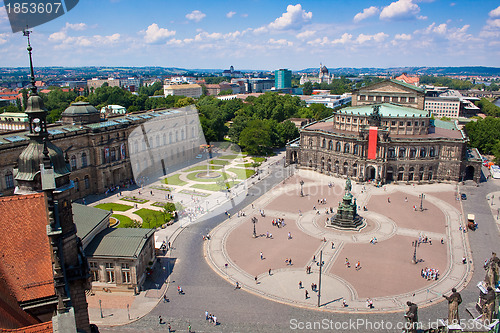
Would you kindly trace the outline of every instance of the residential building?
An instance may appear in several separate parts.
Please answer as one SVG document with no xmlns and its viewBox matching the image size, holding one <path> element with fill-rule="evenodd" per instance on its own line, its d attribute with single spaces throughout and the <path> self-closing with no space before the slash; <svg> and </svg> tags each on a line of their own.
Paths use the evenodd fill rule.
<svg viewBox="0 0 500 333">
<path fill-rule="evenodd" d="M 164 95 L 167 96 L 171 95 L 178 96 L 182 96 L 196 98 L 200 97 L 202 94 L 202 88 L 200 85 L 196 84 L 180 84 L 176 85 L 170 84 L 168 85 L 164 85 Z"/>
<path fill-rule="evenodd" d="M 408 76 L 407 73 L 404 73 L 394 79 L 408 84 L 413 85 L 417 87 L 419 86 L 419 77 L 417 76 Z"/>
<path fill-rule="evenodd" d="M 462 113 L 462 105 L 461 101 L 459 97 L 448 96 L 448 97 L 442 96 L 444 97 L 426 97 L 425 102 L 425 110 L 439 118 L 443 117 L 452 118 L 458 118 Z"/>
<path fill-rule="evenodd" d="M 106 106 L 101 108 L 101 115 L 105 116 L 102 118 L 106 118 L 115 115 L 123 115 L 127 113 L 127 111 L 125 107 L 118 105 L 108 105 Z"/>
<path fill-rule="evenodd" d="M 96 89 L 102 87 L 103 84 L 106 83 L 111 87 L 120 87 L 120 80 L 118 79 L 112 78 L 104 79 L 92 78 L 91 80 L 87 80 L 87 87 L 90 89 Z"/>
<path fill-rule="evenodd" d="M 323 95 L 302 95 L 301 100 L 305 101 L 307 106 L 309 106 L 312 104 L 322 104 L 330 108 L 335 108 L 350 103 L 352 99 L 351 93 L 346 93 L 342 95 L 321 94 Z"/>
<path fill-rule="evenodd" d="M 283 89 L 290 88 L 292 87 L 291 82 L 291 78 L 292 74 L 290 70 L 286 69 L 279 69 L 275 71 L 275 88 L 278 89 Z"/>
<path fill-rule="evenodd" d="M 7 112 L 0 114 L 0 132 L 24 130 L 28 129 L 29 125 L 28 117 L 26 113 L 22 112 L 16 113 Z"/>
<path fill-rule="evenodd" d="M 240 93 L 261 93 L 272 89 L 275 85 L 275 80 L 267 78 L 242 78 L 238 79 L 232 79 L 231 82 L 240 85 Z"/>
</svg>

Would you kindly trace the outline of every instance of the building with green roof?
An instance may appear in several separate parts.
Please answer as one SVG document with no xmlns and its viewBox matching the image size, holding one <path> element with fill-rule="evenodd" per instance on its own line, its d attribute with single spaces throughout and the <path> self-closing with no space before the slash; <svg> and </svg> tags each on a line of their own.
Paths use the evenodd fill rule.
<svg viewBox="0 0 500 333">
<path fill-rule="evenodd" d="M 459 181 L 469 179 L 479 182 L 481 171 L 481 161 L 468 152 L 466 134 L 457 127 L 455 123 L 432 119 L 430 113 L 423 110 L 425 95 L 422 89 L 395 80 L 386 80 L 360 89 L 353 94 L 353 106 L 337 110 L 329 117 L 302 127 L 300 131 L 300 138 L 288 144 L 286 158 L 288 163 L 295 163 L 301 168 L 313 170 L 330 175 L 349 177 L 358 181 L 421 183 L 440 181 Z"/>
</svg>

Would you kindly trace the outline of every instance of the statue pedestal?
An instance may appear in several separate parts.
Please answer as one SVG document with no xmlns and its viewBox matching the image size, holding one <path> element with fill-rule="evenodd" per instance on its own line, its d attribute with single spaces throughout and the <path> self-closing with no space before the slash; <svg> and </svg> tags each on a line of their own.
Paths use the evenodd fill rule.
<svg viewBox="0 0 500 333">
<path fill-rule="evenodd" d="M 347 190 L 342 201 L 339 205 L 336 215 L 332 217 L 330 221 L 326 226 L 341 230 L 349 230 L 358 231 L 362 229 L 366 226 L 366 221 L 362 217 L 357 214 L 357 207 L 356 200 L 353 201 L 353 195 Z"/>
</svg>

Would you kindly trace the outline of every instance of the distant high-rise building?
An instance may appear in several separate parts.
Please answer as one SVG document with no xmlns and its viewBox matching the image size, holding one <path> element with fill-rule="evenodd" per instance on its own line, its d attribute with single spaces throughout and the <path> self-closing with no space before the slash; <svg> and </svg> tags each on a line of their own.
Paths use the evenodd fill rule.
<svg viewBox="0 0 500 333">
<path fill-rule="evenodd" d="M 280 69 L 275 71 L 275 85 L 276 89 L 281 89 L 290 88 L 292 87 L 291 82 L 291 71 L 287 69 Z"/>
</svg>

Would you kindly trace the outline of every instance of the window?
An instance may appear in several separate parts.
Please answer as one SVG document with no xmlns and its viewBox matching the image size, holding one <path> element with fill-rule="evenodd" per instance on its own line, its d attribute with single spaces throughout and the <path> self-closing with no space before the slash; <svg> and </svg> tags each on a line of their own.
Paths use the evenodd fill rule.
<svg viewBox="0 0 500 333">
<path fill-rule="evenodd" d="M 116 152 L 115 148 L 113 148 L 110 150 L 111 160 L 112 161 L 116 161 Z"/>
<path fill-rule="evenodd" d="M 426 156 L 426 148 L 424 147 L 423 146 L 420 150 L 420 156 L 421 158 L 425 158 Z"/>
<path fill-rule="evenodd" d="M 156 137 L 156 147 L 159 147 L 160 145 L 160 138 L 158 134 Z"/>
<path fill-rule="evenodd" d="M 122 270 L 129 270 L 130 268 L 129 264 L 127 263 L 123 263 L 121 264 Z"/>
<path fill-rule="evenodd" d="M 131 279 L 130 272 L 128 271 L 122 271 L 122 283 L 127 284 L 131 283 Z"/>
<path fill-rule="evenodd" d="M 86 153 L 82 153 L 82 168 L 87 167 L 88 164 L 87 157 Z"/>
<path fill-rule="evenodd" d="M 435 157 L 435 149 L 434 147 L 430 147 L 429 150 L 429 156 L 431 157 Z"/>
<path fill-rule="evenodd" d="M 322 148 L 326 148 L 326 139 L 323 139 L 322 142 L 321 148 L 322 146 Z"/>
<path fill-rule="evenodd" d="M 408 100 L 409 103 L 414 103 L 415 101 L 415 97 L 409 97 Z"/>
<path fill-rule="evenodd" d="M 400 100 L 400 102 L 405 103 L 407 102 L 407 97 L 401 97 Z"/>
<path fill-rule="evenodd" d="M 358 123 L 357 122 L 357 118 L 354 118 L 353 121 L 354 124 Z"/>
<path fill-rule="evenodd" d="M 374 100 L 374 96 L 368 96 L 368 101 L 373 101 Z"/>
<path fill-rule="evenodd" d="M 382 101 L 382 96 L 376 96 L 376 101 L 378 102 Z"/>
<path fill-rule="evenodd" d="M 76 170 L 77 167 L 76 156 L 72 155 L 74 156 L 71 156 L 70 161 L 71 170 Z"/>
<path fill-rule="evenodd" d="M 404 126 L 404 121 L 400 121 L 399 124 L 399 126 Z"/>
<path fill-rule="evenodd" d="M 350 153 L 350 147 L 349 143 L 346 143 L 344 146 L 344 153 Z"/>
<path fill-rule="evenodd" d="M 364 95 L 360 95 L 359 98 L 360 101 L 365 101 L 366 100 L 366 96 Z"/>
<path fill-rule="evenodd" d="M 11 173 L 10 171 L 6 173 L 5 178 L 6 188 L 9 189 L 14 187 L 14 181 L 12 171 Z"/>
<path fill-rule="evenodd" d="M 417 121 L 415 121 L 415 126 L 419 126 L 419 122 Z"/>
<path fill-rule="evenodd" d="M 114 263 L 106 263 L 106 269 L 114 269 Z"/>
<path fill-rule="evenodd" d="M 94 270 L 93 272 L 92 270 L 92 281 L 99 281 L 99 272 L 98 270 Z"/>
<path fill-rule="evenodd" d="M 390 97 L 388 96 L 384 96 L 384 102 L 390 102 Z"/>
<path fill-rule="evenodd" d="M 356 143 L 353 147 L 353 154 L 356 155 L 358 154 L 358 151 L 359 147 Z"/>
<path fill-rule="evenodd" d="M 392 97 L 392 102 L 396 102 L 397 104 L 398 100 L 398 97 Z"/>
<path fill-rule="evenodd" d="M 333 150 L 333 142 L 334 141 L 330 140 L 328 145 L 328 149 L 331 150 Z"/>
<path fill-rule="evenodd" d="M 89 265 L 91 269 L 98 269 L 98 265 L 97 262 L 89 262 Z"/>
<path fill-rule="evenodd" d="M 79 189 L 79 180 L 77 177 L 74 181 L 74 185 L 75 191 L 77 191 L 78 193 Z"/>
<path fill-rule="evenodd" d="M 336 142 L 336 149 L 334 150 L 338 151 L 341 151 L 341 143 L 340 142 Z"/>
<path fill-rule="evenodd" d="M 172 142 L 172 133 L 169 133 L 169 144 L 173 143 Z"/>
<path fill-rule="evenodd" d="M 415 148 L 411 148 L 410 151 L 410 158 L 415 158 L 416 156 L 416 150 Z"/>
<path fill-rule="evenodd" d="M 308 143 L 309 143 L 309 147 L 312 147 L 313 145 L 313 139 L 311 138 L 309 138 Z"/>
<path fill-rule="evenodd" d="M 407 126 L 411 126 L 412 125 L 411 121 L 408 121 L 407 124 Z"/>
<path fill-rule="evenodd" d="M 394 158 L 396 155 L 395 148 L 392 147 L 388 149 L 388 157 L 390 158 Z"/>
<path fill-rule="evenodd" d="M 114 271 L 108 270 L 106 271 L 108 280 L 107 282 L 112 283 L 116 282 L 115 281 L 115 275 Z"/>
<path fill-rule="evenodd" d="M 89 189 L 90 185 L 90 180 L 88 175 L 87 174 L 84 178 L 84 183 L 85 189 Z"/>
<path fill-rule="evenodd" d="M 394 126 L 396 125 L 396 121 L 391 121 L 391 125 Z"/>
<path fill-rule="evenodd" d="M 399 158 L 404 158 L 406 153 L 406 149 L 404 148 L 400 148 L 399 151 Z"/>
</svg>

